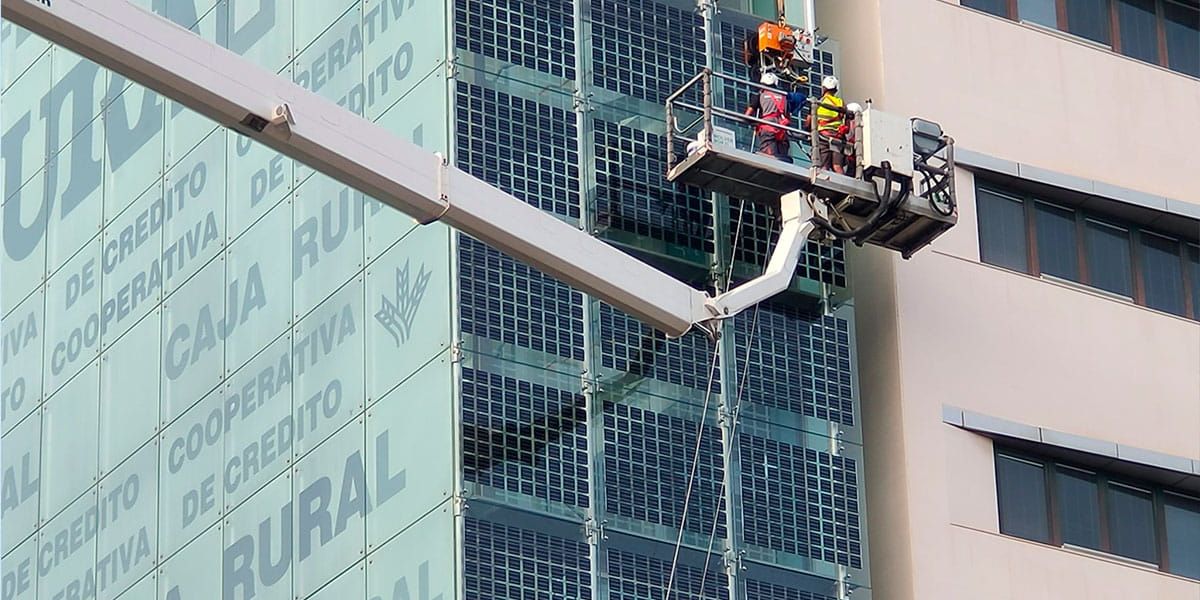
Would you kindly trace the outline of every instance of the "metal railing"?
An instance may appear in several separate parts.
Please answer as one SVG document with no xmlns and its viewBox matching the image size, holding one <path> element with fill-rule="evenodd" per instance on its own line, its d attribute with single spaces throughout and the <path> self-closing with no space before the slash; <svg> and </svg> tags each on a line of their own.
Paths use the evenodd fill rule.
<svg viewBox="0 0 1200 600">
<path fill-rule="evenodd" d="M 702 138 L 712 144 L 716 119 L 726 120 L 741 130 L 751 132 L 749 152 L 756 152 L 757 130 L 760 124 L 785 131 L 789 139 L 798 143 L 810 158 L 816 158 L 812 142 L 820 137 L 819 124 L 815 117 L 818 107 L 834 111 L 847 118 L 846 107 L 822 103 L 820 98 L 807 98 L 809 129 L 802 129 L 803 119 L 793 114 L 795 123 L 786 126 L 748 114 L 727 107 L 733 103 L 750 99 L 752 108 L 757 93 L 764 91 L 784 93 L 777 88 L 719 73 L 706 68 L 666 98 L 666 119 L 667 167 L 672 170 L 682 159 L 677 151 L 677 144 L 697 142 Z M 954 139 L 940 132 L 940 127 L 933 125 L 938 130 L 936 134 L 914 132 L 914 136 L 924 136 L 924 141 L 933 145 L 924 152 L 915 148 L 911 192 L 927 199 L 935 211 L 947 216 L 955 212 L 954 177 Z M 861 119 L 854 121 L 853 163 L 845 163 L 845 174 L 856 179 L 870 178 L 872 173 L 857 158 L 863 156 L 863 131 Z M 725 106 L 715 104 L 714 86 L 718 82 L 729 84 L 734 89 L 734 98 L 721 98 Z M 830 137 L 829 152 L 844 153 L 849 141 Z M 682 127 L 679 122 L 681 114 L 691 119 Z M 914 123 L 929 123 L 914 118 Z M 694 99 L 698 91 L 699 101 Z"/>
<path fill-rule="evenodd" d="M 711 142 L 716 119 L 728 120 L 753 132 L 759 124 L 784 130 L 793 141 L 810 144 L 813 133 L 794 125 L 786 126 L 719 105 L 714 103 L 714 80 L 731 84 L 740 92 L 749 92 L 752 99 L 757 92 L 766 91 L 782 93 L 779 89 L 773 87 L 704 69 L 667 98 L 666 105 L 668 168 L 672 168 L 681 160 L 676 151 L 676 144 L 680 142 L 688 143 L 698 141 L 702 136 Z M 684 126 L 679 126 L 679 117 L 682 113 L 696 116 Z M 687 99 L 689 93 L 698 88 L 700 95 L 699 104 Z M 725 99 L 726 103 L 735 102 L 739 99 Z M 757 148 L 751 147 L 747 149 L 753 152 Z"/>
</svg>

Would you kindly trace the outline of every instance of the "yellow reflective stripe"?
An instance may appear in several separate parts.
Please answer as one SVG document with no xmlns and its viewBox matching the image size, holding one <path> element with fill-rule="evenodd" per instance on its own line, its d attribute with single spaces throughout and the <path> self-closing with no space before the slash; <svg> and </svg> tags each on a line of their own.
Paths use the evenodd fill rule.
<svg viewBox="0 0 1200 600">
<path fill-rule="evenodd" d="M 835 110 L 822 106 L 826 104 L 840 108 L 844 108 L 844 102 L 840 97 L 829 95 L 824 95 L 820 101 L 816 113 L 818 126 L 818 130 L 823 131 L 834 130 L 840 127 L 844 121 L 841 113 Z"/>
</svg>

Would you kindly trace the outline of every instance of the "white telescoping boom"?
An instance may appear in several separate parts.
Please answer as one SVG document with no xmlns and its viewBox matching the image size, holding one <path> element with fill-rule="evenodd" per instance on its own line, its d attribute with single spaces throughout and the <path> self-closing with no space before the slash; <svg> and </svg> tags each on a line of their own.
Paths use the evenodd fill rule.
<svg viewBox="0 0 1200 600">
<path fill-rule="evenodd" d="M 454 167 L 442 155 L 430 153 L 375 124 L 167 20 L 123 0 L 0 0 L 6 19 L 95 62 L 395 208 L 423 223 L 442 221 L 572 286 L 607 302 L 671 336 L 681 336 L 694 326 L 715 335 L 717 323 L 786 289 L 808 236 L 815 230 L 814 210 L 824 219 L 824 203 L 813 194 L 795 191 L 781 197 L 782 232 L 764 274 L 716 297 L 697 290 L 594 237 Z"/>
</svg>

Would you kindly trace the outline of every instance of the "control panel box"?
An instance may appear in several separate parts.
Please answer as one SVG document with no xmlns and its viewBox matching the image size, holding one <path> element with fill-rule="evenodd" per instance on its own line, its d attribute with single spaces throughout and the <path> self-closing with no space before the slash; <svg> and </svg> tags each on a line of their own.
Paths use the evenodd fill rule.
<svg viewBox="0 0 1200 600">
<path fill-rule="evenodd" d="M 910 119 L 886 113 L 871 107 L 862 113 L 862 163 L 864 167 L 879 167 L 885 162 L 889 161 L 893 174 L 911 177 L 914 171 L 913 150 L 913 133 Z"/>
</svg>

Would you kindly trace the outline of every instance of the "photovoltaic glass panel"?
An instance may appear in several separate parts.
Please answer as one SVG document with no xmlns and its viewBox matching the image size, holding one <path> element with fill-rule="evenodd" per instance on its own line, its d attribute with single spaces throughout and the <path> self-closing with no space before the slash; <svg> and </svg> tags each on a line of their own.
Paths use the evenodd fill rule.
<svg viewBox="0 0 1200 600">
<path fill-rule="evenodd" d="M 457 134 L 458 166 L 472 175 L 548 212 L 575 219 L 580 216 L 579 195 L 579 159 L 577 145 L 578 133 L 574 114 L 570 111 L 460 81 L 457 85 Z"/>
<path fill-rule="evenodd" d="M 462 368 L 463 441 L 463 464 L 467 481 L 560 503 L 587 508 L 588 502 L 586 414 L 583 394 L 469 368 Z"/>
<path fill-rule="evenodd" d="M 609 511 L 617 515 L 678 529 L 685 502 L 686 491 L 697 439 L 697 424 L 693 421 L 623 404 L 604 402 L 604 479 Z M 718 518 L 716 535 L 723 538 L 726 534 L 722 488 L 723 472 L 720 430 L 716 426 L 706 424 L 700 445 L 699 462 L 688 508 L 686 530 L 707 536 L 711 531 L 714 517 Z"/>
<path fill-rule="evenodd" d="M 752 545 L 856 568 L 862 568 L 862 552 L 857 464 L 853 459 L 755 436 L 740 434 L 739 445 L 742 463 L 743 526 L 746 543 Z"/>
<path fill-rule="evenodd" d="M 663 598 L 673 568 L 670 562 L 617 549 L 609 549 L 607 553 L 610 596 L 613 600 L 643 600 Z M 701 568 L 680 564 L 675 565 L 671 596 L 671 600 L 725 600 L 727 596 L 727 577 L 723 571 L 720 558 L 713 556 L 706 575 Z"/>
<path fill-rule="evenodd" d="M 671 184 L 665 180 L 666 166 L 665 162 L 666 144 L 665 137 L 634 128 L 597 119 L 593 121 L 597 183 L 596 194 L 599 225 L 710 253 L 714 250 L 714 236 L 712 203 L 709 195 L 697 187 Z"/>
<path fill-rule="evenodd" d="M 464 528 L 464 560 L 465 598 L 472 600 L 554 600 L 564 599 L 591 600 L 589 552 L 587 543 L 560 538 L 543 533 L 489 522 L 466 516 Z"/>
<path fill-rule="evenodd" d="M 663 334 L 606 304 L 600 303 L 600 346 L 602 365 L 609 368 L 703 391 L 708 390 L 710 371 L 713 377 L 712 393 L 721 393 L 720 369 L 712 369 L 713 348 L 709 339 L 699 332 L 692 332 L 680 338 L 668 340 Z"/>
<path fill-rule="evenodd" d="M 593 21 L 592 51 L 594 66 L 593 83 L 599 87 L 659 104 L 696 74 L 704 65 L 705 38 L 702 19 L 696 11 L 681 9 L 648 0 L 591 0 L 591 14 Z"/>
<path fill-rule="evenodd" d="M 848 321 L 834 316 L 822 316 L 788 306 L 764 303 L 758 307 L 756 329 L 754 309 L 744 312 L 734 319 L 736 346 L 737 373 L 746 373 L 743 400 L 854 427 L 850 334 Z"/>
<path fill-rule="evenodd" d="M 460 265 L 460 318 L 463 333 L 577 360 L 583 361 L 583 295 L 565 285 L 465 235 L 460 237 L 459 251 Z"/>
<path fill-rule="evenodd" d="M 721 47 L 718 59 L 720 72 L 743 79 L 751 79 L 751 72 L 743 60 L 742 43 L 753 30 L 734 23 L 723 21 L 719 25 Z M 818 48 L 814 52 L 814 62 L 809 74 L 809 84 L 805 92 L 811 97 L 821 95 L 821 79 L 827 75 L 835 75 L 837 71 L 835 56 L 832 52 Z M 750 102 L 751 91 L 744 86 L 736 86 L 728 81 L 723 84 L 726 109 L 741 110 Z"/>
<path fill-rule="evenodd" d="M 457 48 L 568 79 L 575 79 L 574 8 L 573 2 L 566 0 L 455 0 L 455 43 Z"/>
<path fill-rule="evenodd" d="M 746 581 L 746 600 L 836 600 L 835 597 L 787 587 L 782 585 L 758 581 L 750 579 Z"/>
<path fill-rule="evenodd" d="M 731 235 L 738 239 L 733 253 L 736 261 L 754 266 L 755 271 L 766 265 L 780 233 L 779 219 L 772 215 L 767 208 L 756 203 L 746 201 L 744 210 L 739 208 L 737 201 L 730 203 L 730 221 Z M 825 244 L 809 241 L 803 250 L 795 274 L 808 279 L 840 287 L 847 286 L 844 242 L 836 241 L 831 244 Z M 741 233 L 737 234 L 740 213 Z"/>
</svg>

